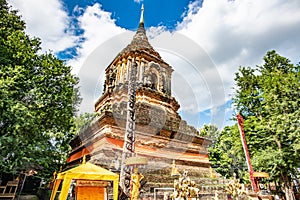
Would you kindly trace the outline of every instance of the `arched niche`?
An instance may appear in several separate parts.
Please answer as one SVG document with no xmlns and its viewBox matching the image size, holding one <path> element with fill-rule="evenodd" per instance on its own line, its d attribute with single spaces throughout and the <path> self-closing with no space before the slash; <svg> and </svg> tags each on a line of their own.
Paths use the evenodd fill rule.
<svg viewBox="0 0 300 200">
<path fill-rule="evenodd" d="M 147 67 L 145 71 L 144 72 L 144 86 L 149 87 L 152 89 L 159 91 L 161 91 L 162 77 L 160 73 L 160 68 L 159 64 L 153 62 L 149 62 Z"/>
</svg>

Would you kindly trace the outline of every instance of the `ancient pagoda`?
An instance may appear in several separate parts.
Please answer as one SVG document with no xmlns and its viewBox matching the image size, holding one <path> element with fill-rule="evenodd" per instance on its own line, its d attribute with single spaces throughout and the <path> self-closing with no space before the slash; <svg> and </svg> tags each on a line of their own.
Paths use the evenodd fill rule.
<svg viewBox="0 0 300 200">
<path fill-rule="evenodd" d="M 143 11 L 142 9 L 141 19 L 137 30 L 130 44 L 121 51 L 106 68 L 105 75 L 104 89 L 102 95 L 95 104 L 95 111 L 99 115 L 88 128 L 78 134 L 71 142 L 72 150 L 67 162 L 70 166 L 80 162 L 81 158 L 85 155 L 92 162 L 115 171 L 120 171 L 120 166 L 126 129 L 128 97 L 129 73 L 131 66 L 135 65 L 136 69 L 135 82 L 135 130 L 134 149 L 135 155 L 148 158 L 148 165 L 144 166 L 140 171 L 144 174 L 147 181 L 147 188 L 162 187 L 172 186 L 174 177 L 171 177 L 171 170 L 175 162 L 179 173 L 188 170 L 191 176 L 198 177 L 204 174 L 209 174 L 209 170 L 210 164 L 208 158 L 207 146 L 211 141 L 199 136 L 199 132 L 180 117 L 178 110 L 180 106 L 176 100 L 171 94 L 171 78 L 173 70 L 171 66 L 163 60 L 157 51 L 152 47 L 147 38 L 144 23 Z"/>
</svg>

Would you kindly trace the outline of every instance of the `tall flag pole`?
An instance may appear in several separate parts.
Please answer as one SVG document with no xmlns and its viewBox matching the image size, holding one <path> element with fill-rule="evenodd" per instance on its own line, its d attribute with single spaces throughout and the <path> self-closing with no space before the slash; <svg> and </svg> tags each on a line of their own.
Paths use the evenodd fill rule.
<svg viewBox="0 0 300 200">
<path fill-rule="evenodd" d="M 129 71 L 128 92 L 127 113 L 126 130 L 125 132 L 123 148 L 121 164 L 120 181 L 120 186 L 125 194 L 130 197 L 130 181 L 131 177 L 132 167 L 127 165 L 126 164 L 125 162 L 127 158 L 134 156 L 135 148 L 135 112 L 136 90 L 136 81 L 137 67 L 137 63 L 133 60 L 132 60 Z"/>
<path fill-rule="evenodd" d="M 244 130 L 243 117 L 239 114 L 237 114 L 236 117 L 237 117 L 238 125 L 241 137 L 243 147 L 247 163 L 248 166 L 248 170 L 250 175 L 250 179 L 253 191 L 257 192 L 258 191 L 257 188 L 253 175 L 253 170 L 252 166 L 248 149 L 246 142 L 246 140 Z"/>
</svg>

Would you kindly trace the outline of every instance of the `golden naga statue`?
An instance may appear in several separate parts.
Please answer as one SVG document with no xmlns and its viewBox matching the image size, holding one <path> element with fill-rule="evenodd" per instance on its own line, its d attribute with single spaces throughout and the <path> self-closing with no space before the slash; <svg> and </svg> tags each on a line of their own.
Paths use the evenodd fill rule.
<svg viewBox="0 0 300 200">
<path fill-rule="evenodd" d="M 182 176 L 181 174 L 178 180 L 174 180 L 174 186 L 175 190 L 173 194 L 171 196 L 172 199 L 178 199 L 182 200 L 192 198 L 198 198 L 199 190 L 196 186 L 196 185 L 195 181 L 190 180 L 190 179 L 187 174 L 189 172 L 185 170 Z"/>
<path fill-rule="evenodd" d="M 131 195 L 131 200 L 137 200 L 139 195 L 140 183 L 140 182 L 144 177 L 140 172 L 139 174 L 138 169 L 136 166 L 133 171 L 133 174 L 131 176 L 131 188 L 132 186 Z"/>
<path fill-rule="evenodd" d="M 231 181 L 227 184 L 226 185 L 225 191 L 226 193 L 231 195 L 231 196 L 234 200 L 244 198 L 246 195 L 247 197 L 247 191 L 244 185 L 245 184 L 240 184 L 238 179 L 236 179 L 236 175 L 234 172 L 234 178 L 230 180 Z"/>
</svg>

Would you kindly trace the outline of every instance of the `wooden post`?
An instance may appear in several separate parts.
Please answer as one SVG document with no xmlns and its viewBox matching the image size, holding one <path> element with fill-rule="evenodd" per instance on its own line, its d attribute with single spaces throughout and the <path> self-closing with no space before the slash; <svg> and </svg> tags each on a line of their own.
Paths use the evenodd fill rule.
<svg viewBox="0 0 300 200">
<path fill-rule="evenodd" d="M 137 63 L 133 60 L 132 59 L 131 66 L 129 71 L 130 77 L 129 75 L 128 88 L 128 94 L 127 113 L 126 130 L 125 132 L 123 148 L 121 164 L 120 181 L 120 185 L 124 193 L 128 196 L 130 195 L 130 181 L 131 177 L 132 167 L 125 164 L 126 159 L 130 157 L 134 156 L 135 148 L 135 112 L 136 90 L 136 83 Z"/>
<path fill-rule="evenodd" d="M 250 179 L 253 191 L 257 192 L 257 186 L 254 179 L 253 174 L 253 170 L 252 166 L 248 149 L 246 142 L 244 131 L 243 118 L 240 114 L 237 114 L 236 117 L 237 117 L 238 125 L 241 137 L 241 139 L 245 155 L 248 167 L 248 170 L 250 175 Z"/>
</svg>

